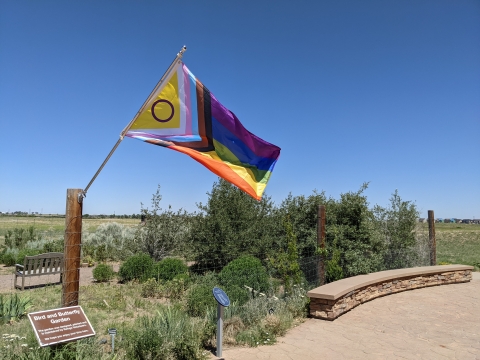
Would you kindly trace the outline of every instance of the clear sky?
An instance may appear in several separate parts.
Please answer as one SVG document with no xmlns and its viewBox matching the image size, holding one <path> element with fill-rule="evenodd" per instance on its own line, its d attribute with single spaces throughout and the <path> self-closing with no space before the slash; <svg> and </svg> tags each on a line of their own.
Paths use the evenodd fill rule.
<svg viewBox="0 0 480 360">
<path fill-rule="evenodd" d="M 0 211 L 65 212 L 66 188 L 84 188 L 181 47 L 188 46 L 183 62 L 251 132 L 283 149 L 265 193 L 279 204 L 289 193 L 309 195 L 315 189 L 337 198 L 340 193 L 358 189 L 363 182 L 371 182 L 366 193 L 371 204 L 387 205 L 391 193 L 397 189 L 403 199 L 415 201 L 424 218 L 431 208 L 437 217 L 480 218 L 480 0 L 277 1 L 98 1 L 4 0 L 0 2 Z M 194 211 L 198 202 L 205 202 L 216 176 L 187 156 L 126 137 L 90 189 L 84 205 L 84 214 L 140 213 L 140 203 L 148 204 L 159 183 L 164 205 Z"/>
</svg>

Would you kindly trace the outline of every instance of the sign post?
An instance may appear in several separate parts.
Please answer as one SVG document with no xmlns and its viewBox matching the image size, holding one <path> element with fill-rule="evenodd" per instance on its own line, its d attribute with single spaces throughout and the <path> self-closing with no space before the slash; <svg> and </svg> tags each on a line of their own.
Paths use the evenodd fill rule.
<svg viewBox="0 0 480 360">
<path fill-rule="evenodd" d="M 110 334 L 112 338 L 111 342 L 112 346 L 112 354 L 114 351 L 114 339 L 117 332 L 118 331 L 114 328 L 110 328 L 109 330 L 108 328 L 108 333 Z"/>
<path fill-rule="evenodd" d="M 31 323 L 40 346 L 43 347 L 72 341 L 88 337 L 94 336 L 95 332 L 80 305 L 68 307 L 30 313 L 29 312 L 28 317 Z"/>
<path fill-rule="evenodd" d="M 218 304 L 217 307 L 217 345 L 216 356 L 221 358 L 222 354 L 222 350 L 223 330 L 223 321 L 224 307 L 228 307 L 230 304 L 229 298 L 225 292 L 221 288 L 213 287 L 213 294 Z"/>
</svg>

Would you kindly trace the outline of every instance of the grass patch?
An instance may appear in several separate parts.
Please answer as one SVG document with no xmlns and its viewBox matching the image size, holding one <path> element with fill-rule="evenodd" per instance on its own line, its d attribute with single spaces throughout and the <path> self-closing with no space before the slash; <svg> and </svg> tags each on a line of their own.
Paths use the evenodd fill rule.
<svg viewBox="0 0 480 360">
<path fill-rule="evenodd" d="M 435 230 L 437 249 L 437 263 L 460 264 L 473 266 L 480 262 L 480 225 L 474 224 L 440 223 L 435 223 Z M 428 224 L 420 224 L 420 229 L 424 236 L 428 238 Z M 476 268 L 478 272 L 480 268 Z"/>
</svg>

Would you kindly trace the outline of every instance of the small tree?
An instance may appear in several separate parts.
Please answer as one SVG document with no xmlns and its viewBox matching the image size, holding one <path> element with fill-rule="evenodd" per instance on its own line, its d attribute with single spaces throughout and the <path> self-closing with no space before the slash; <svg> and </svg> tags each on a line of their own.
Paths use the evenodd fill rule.
<svg viewBox="0 0 480 360">
<path fill-rule="evenodd" d="M 152 197 L 152 209 L 144 208 L 142 203 L 141 215 L 145 217 L 145 224 L 139 227 L 135 235 L 135 241 L 142 251 L 146 252 L 157 261 L 159 261 L 176 251 L 181 252 L 183 248 L 184 242 L 187 232 L 187 213 L 181 209 L 176 212 L 172 211 L 170 205 L 168 210 L 162 212 L 160 205 L 161 198 L 160 191 L 160 184 L 156 192 Z"/>
<path fill-rule="evenodd" d="M 196 266 L 199 270 L 222 269 L 226 264 L 244 254 L 252 255 L 262 260 L 266 258 L 271 246 L 274 236 L 272 217 L 273 204 L 267 196 L 263 197 L 261 201 L 256 200 L 223 179 L 219 179 L 213 186 L 206 205 L 200 204 L 198 206 L 201 212 L 193 217 L 190 232 L 190 243 L 193 249 Z"/>
<path fill-rule="evenodd" d="M 372 210 L 369 209 L 367 199 L 363 193 L 368 188 L 368 183 L 364 183 L 358 191 L 344 193 L 340 195 L 340 199 L 336 200 L 331 198 L 327 201 L 326 208 L 326 239 L 327 249 L 330 254 L 334 255 L 334 263 L 340 265 L 342 269 L 342 275 L 348 277 L 377 271 L 382 269 L 383 263 L 383 244 L 376 228 L 375 218 Z M 340 273 L 337 268 L 334 272 L 338 277 Z"/>
<path fill-rule="evenodd" d="M 286 292 L 291 293 L 292 291 L 292 285 L 300 283 L 302 275 L 298 261 L 297 238 L 293 230 L 293 227 L 288 216 L 282 221 L 286 232 L 287 244 L 287 250 L 274 254 L 270 258 L 270 262 L 272 266 L 283 280 Z"/>
<path fill-rule="evenodd" d="M 415 266 L 419 257 L 417 246 L 415 229 L 419 213 L 414 203 L 407 201 L 403 201 L 399 195 L 396 189 L 390 199 L 390 203 L 389 207 L 385 208 L 375 205 L 374 210 L 377 223 L 377 227 L 382 235 L 385 245 L 384 260 L 384 269 L 390 269 L 402 268 Z"/>
</svg>

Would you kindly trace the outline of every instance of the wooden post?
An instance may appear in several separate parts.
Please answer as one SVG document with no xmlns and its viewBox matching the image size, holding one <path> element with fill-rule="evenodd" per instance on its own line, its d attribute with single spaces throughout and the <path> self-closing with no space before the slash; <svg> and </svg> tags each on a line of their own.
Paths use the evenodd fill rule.
<svg viewBox="0 0 480 360">
<path fill-rule="evenodd" d="M 317 223 L 317 239 L 318 247 L 323 250 L 325 249 L 325 218 L 326 220 L 325 211 L 325 206 L 320 204 L 318 208 Z M 325 256 L 322 254 L 320 258 L 318 270 L 319 278 L 319 285 L 325 285 Z"/>
<path fill-rule="evenodd" d="M 430 256 L 430 265 L 432 266 L 436 265 L 436 243 L 435 230 L 435 226 L 434 211 L 432 210 L 428 210 L 428 218 L 429 234 Z"/>
<path fill-rule="evenodd" d="M 66 227 L 65 231 L 64 250 L 64 266 L 62 300 L 62 307 L 74 306 L 78 305 L 79 290 L 80 268 L 81 243 L 82 221 L 82 203 L 79 197 L 83 189 L 67 189 L 67 196 L 65 222 Z"/>
</svg>

